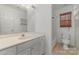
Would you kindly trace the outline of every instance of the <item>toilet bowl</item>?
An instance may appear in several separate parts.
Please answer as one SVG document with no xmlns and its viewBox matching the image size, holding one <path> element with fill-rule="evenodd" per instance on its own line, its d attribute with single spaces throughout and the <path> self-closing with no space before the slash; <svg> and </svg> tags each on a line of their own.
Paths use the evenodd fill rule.
<svg viewBox="0 0 79 59">
<path fill-rule="evenodd" d="M 70 43 L 71 35 L 71 29 L 69 28 L 61 28 L 60 32 L 61 36 L 61 40 L 63 44 L 63 48 L 65 49 L 69 49 L 69 47 L 68 47 Z"/>
<path fill-rule="evenodd" d="M 62 41 L 64 50 L 65 49 L 69 49 L 68 46 L 70 43 L 70 34 L 68 34 L 64 33 L 62 36 Z"/>
<path fill-rule="evenodd" d="M 70 42 L 68 39 L 62 39 L 63 47 L 63 48 L 67 50 L 68 49 L 70 48 L 68 46 Z"/>
</svg>

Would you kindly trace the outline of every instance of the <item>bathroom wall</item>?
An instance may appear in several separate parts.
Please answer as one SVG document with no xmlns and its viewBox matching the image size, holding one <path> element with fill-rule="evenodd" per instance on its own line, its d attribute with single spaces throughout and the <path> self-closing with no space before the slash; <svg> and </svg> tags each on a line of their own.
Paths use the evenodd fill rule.
<svg viewBox="0 0 79 59">
<path fill-rule="evenodd" d="M 0 5 L 0 34 L 5 34 L 18 32 L 22 32 L 27 31 L 26 28 L 27 30 L 27 26 L 25 26 L 21 25 L 21 23 L 20 19 L 26 19 L 26 12 L 18 8 L 12 6 L 6 5 Z"/>
<path fill-rule="evenodd" d="M 56 40 L 57 36 L 56 37 L 57 34 L 57 28 L 56 30 L 57 26 L 56 16 L 55 18 L 56 15 L 55 12 L 56 10 L 56 8 L 53 4 L 52 6 L 52 18 L 53 16 L 52 21 L 52 39 L 53 37 L 52 42 L 52 48 L 56 43 L 57 38 Z M 58 5 L 57 4 L 57 6 L 58 6 Z"/>
<path fill-rule="evenodd" d="M 42 5 L 38 4 L 36 8 L 36 19 L 35 24 L 36 22 L 35 26 L 35 30 L 36 32 L 40 32 L 45 33 L 47 38 L 46 39 L 47 43 L 46 48 L 47 46 L 47 52 L 48 50 L 47 54 L 51 54 L 51 45 L 52 39 L 51 41 L 52 37 L 52 18 L 51 20 L 52 14 L 52 5 L 48 4 L 43 4 L 45 5 L 41 4 Z"/>
<path fill-rule="evenodd" d="M 74 12 L 75 22 L 74 20 L 75 24 L 75 33 L 76 39 L 75 37 L 76 42 L 75 43 L 78 50 L 79 48 L 79 4 L 75 4 L 74 7 Z M 77 51 L 78 52 L 79 54 L 79 51 Z"/>
<path fill-rule="evenodd" d="M 56 33 L 57 38 L 55 39 L 60 40 L 61 40 L 61 35 L 62 37 L 61 33 L 65 33 L 67 35 L 70 34 L 70 44 L 72 45 L 76 45 L 74 44 L 75 42 L 75 33 L 74 35 L 75 31 L 74 27 L 75 29 L 74 25 L 75 27 L 74 22 L 74 9 L 73 5 L 69 5 L 61 7 L 57 9 L 55 9 L 54 15 L 55 13 L 55 18 L 57 21 L 56 22 L 57 26 L 56 24 L 57 35 Z M 61 30 L 60 25 L 60 16 L 58 16 L 62 13 L 69 12 L 71 11 L 72 13 L 72 27 L 67 29 L 68 28 L 62 28 Z M 66 31 L 67 32 L 65 32 L 65 31 Z"/>
<path fill-rule="evenodd" d="M 30 6 L 29 7 L 29 8 L 27 8 L 27 17 L 28 20 L 27 23 L 28 21 L 27 26 L 27 31 L 30 32 L 35 32 L 35 25 L 36 13 L 36 9 L 35 9 Z M 29 6 L 26 5 L 26 7 L 27 7 Z"/>
</svg>

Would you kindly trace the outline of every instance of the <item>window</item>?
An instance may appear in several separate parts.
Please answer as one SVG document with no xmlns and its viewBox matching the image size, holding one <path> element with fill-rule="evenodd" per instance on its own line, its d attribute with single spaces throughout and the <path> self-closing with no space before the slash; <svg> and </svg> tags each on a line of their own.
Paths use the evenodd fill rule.
<svg viewBox="0 0 79 59">
<path fill-rule="evenodd" d="M 71 12 L 67 12 L 67 13 L 60 14 L 60 27 L 71 27 Z"/>
</svg>

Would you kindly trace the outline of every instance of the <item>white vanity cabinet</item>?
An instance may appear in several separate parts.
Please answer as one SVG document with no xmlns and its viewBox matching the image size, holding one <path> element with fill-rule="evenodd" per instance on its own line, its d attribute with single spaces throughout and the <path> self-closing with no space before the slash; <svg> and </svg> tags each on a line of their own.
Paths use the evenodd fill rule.
<svg viewBox="0 0 79 59">
<path fill-rule="evenodd" d="M 23 42 L 12 47 L 7 48 L 0 51 L 0 55 L 41 55 L 45 53 L 45 49 L 43 48 L 45 48 L 44 43 L 45 41 L 43 36 L 41 36 L 36 38 L 35 38 L 31 40 L 24 42 Z"/>
<path fill-rule="evenodd" d="M 2 50 L 0 51 L 0 55 L 16 55 L 16 46 L 12 47 L 10 47 Z"/>
<path fill-rule="evenodd" d="M 23 43 L 19 45 L 17 45 L 17 50 L 16 50 L 19 56 L 20 55 L 41 55 L 45 53 L 44 47 L 45 49 L 44 45 L 44 41 L 45 41 L 43 37 L 43 36 L 36 38 L 28 42 Z"/>
</svg>

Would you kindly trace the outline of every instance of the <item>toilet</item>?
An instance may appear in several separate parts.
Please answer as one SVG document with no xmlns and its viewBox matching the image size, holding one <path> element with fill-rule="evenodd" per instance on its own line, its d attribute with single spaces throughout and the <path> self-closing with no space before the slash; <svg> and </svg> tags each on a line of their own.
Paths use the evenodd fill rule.
<svg viewBox="0 0 79 59">
<path fill-rule="evenodd" d="M 70 42 L 68 39 L 64 39 L 62 40 L 63 46 L 63 48 L 67 50 L 68 49 L 70 48 L 68 46 Z"/>
<path fill-rule="evenodd" d="M 64 32 L 62 36 L 62 39 L 61 40 L 63 44 L 63 48 L 67 50 L 68 49 L 69 49 L 68 45 L 70 44 L 70 34 L 66 32 Z"/>
</svg>

